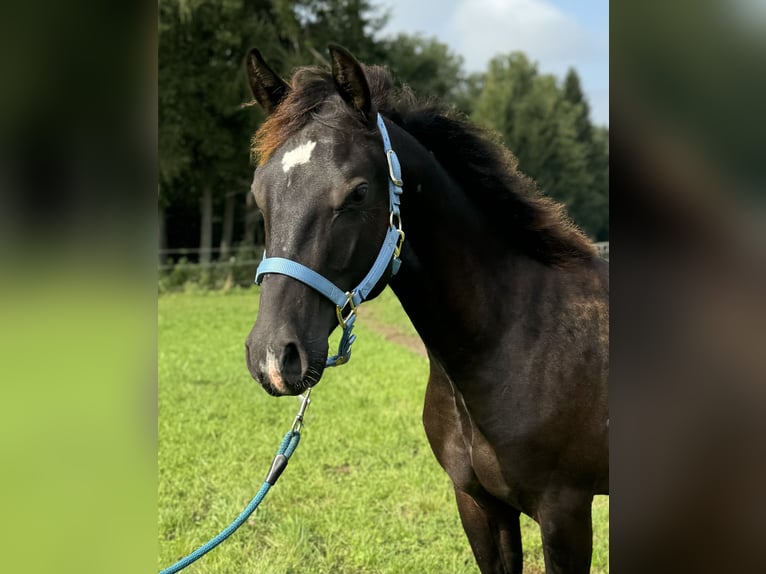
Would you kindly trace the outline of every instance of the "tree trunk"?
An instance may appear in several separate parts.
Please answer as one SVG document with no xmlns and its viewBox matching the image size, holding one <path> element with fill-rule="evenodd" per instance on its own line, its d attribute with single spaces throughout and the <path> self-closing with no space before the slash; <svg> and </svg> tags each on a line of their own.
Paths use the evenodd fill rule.
<svg viewBox="0 0 766 574">
<path fill-rule="evenodd" d="M 233 235 L 235 207 L 236 194 L 231 193 L 226 195 L 225 199 L 223 219 L 222 230 L 222 235 L 220 244 L 219 261 L 227 261 L 230 255 Z"/>
<path fill-rule="evenodd" d="M 199 246 L 200 250 L 199 262 L 202 267 L 209 267 L 211 262 L 213 226 L 213 196 L 210 184 L 205 184 L 202 190 L 202 195 L 200 199 L 201 219 L 200 242 Z"/>
</svg>

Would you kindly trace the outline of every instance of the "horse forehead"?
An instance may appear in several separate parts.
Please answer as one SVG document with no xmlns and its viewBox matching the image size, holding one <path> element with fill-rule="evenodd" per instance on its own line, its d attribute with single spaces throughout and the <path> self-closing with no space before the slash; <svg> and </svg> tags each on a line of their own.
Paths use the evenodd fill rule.
<svg viewBox="0 0 766 574">
<path fill-rule="evenodd" d="M 288 189 L 302 188 L 306 183 L 311 182 L 314 191 L 331 186 L 357 169 L 352 166 L 369 166 L 371 162 L 371 144 L 357 134 L 313 125 L 280 146 L 274 155 L 256 170 L 252 190 L 256 191 L 256 183 L 272 193 L 282 193 Z"/>
<path fill-rule="evenodd" d="M 346 137 L 327 137 L 327 134 L 297 138 L 293 141 L 286 142 L 264 167 L 264 175 L 268 172 L 269 178 L 276 181 L 308 177 L 327 177 L 329 173 L 346 168 L 355 158 L 353 147 Z"/>
</svg>

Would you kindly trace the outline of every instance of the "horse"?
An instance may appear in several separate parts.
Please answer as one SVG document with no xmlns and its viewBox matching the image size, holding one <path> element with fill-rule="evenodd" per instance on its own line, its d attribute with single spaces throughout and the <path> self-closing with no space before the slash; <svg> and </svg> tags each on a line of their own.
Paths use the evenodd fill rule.
<svg viewBox="0 0 766 574">
<path fill-rule="evenodd" d="M 540 526 L 546 573 L 588 573 L 592 554 L 591 506 L 594 494 L 608 494 L 608 264 L 557 203 L 543 195 L 532 180 L 519 171 L 515 158 L 488 132 L 440 104 L 421 105 L 407 87 L 395 88 L 388 68 L 363 65 L 343 46 L 329 45 L 331 68 L 298 67 L 288 84 L 268 66 L 256 48 L 246 58 L 247 75 L 254 99 L 267 114 L 253 139 L 253 153 L 259 158 L 251 189 L 265 222 L 266 251 L 256 281 L 261 284 L 259 313 L 245 344 L 249 373 L 270 395 L 296 395 L 316 385 L 328 364 L 328 336 L 340 324 L 346 334 L 360 300 L 354 286 L 369 300 L 390 285 L 425 345 L 430 367 L 422 418 L 432 452 L 453 483 L 459 515 L 480 572 L 522 572 L 521 512 L 534 519 Z M 347 361 L 349 341 L 336 357 Z M 370 267 L 379 269 L 372 281 Z"/>
</svg>

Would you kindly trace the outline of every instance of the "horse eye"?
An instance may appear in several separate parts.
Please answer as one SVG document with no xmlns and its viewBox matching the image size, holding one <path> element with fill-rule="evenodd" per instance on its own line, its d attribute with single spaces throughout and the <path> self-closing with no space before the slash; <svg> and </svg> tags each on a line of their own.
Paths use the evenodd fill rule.
<svg viewBox="0 0 766 574">
<path fill-rule="evenodd" d="M 368 184 L 364 183 L 358 185 L 354 190 L 351 195 L 351 199 L 358 202 L 363 200 L 366 196 L 368 191 Z"/>
</svg>

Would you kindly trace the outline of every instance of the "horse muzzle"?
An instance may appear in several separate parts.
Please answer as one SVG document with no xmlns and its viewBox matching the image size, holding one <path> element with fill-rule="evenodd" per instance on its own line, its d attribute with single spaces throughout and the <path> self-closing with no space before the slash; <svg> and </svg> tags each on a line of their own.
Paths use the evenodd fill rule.
<svg viewBox="0 0 766 574">
<path fill-rule="evenodd" d="M 261 384 L 268 393 L 274 396 L 297 395 L 316 384 L 322 376 L 327 349 L 320 349 L 310 354 L 297 338 L 289 337 L 272 337 L 266 343 L 256 335 L 256 329 L 253 329 L 245 344 L 248 369 L 252 377 Z"/>
</svg>

